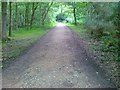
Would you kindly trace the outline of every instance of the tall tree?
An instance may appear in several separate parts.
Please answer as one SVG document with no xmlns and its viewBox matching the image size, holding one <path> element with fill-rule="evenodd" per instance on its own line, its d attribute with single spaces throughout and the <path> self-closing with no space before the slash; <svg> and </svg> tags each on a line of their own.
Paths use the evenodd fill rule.
<svg viewBox="0 0 120 90">
<path fill-rule="evenodd" d="M 16 1 L 16 30 L 18 30 L 18 5 Z"/>
<path fill-rule="evenodd" d="M 9 26 L 9 36 L 12 36 L 12 2 L 9 2 L 9 7 L 10 15 L 9 19 L 10 17 Z"/>
<path fill-rule="evenodd" d="M 25 12 L 25 26 L 27 26 L 28 28 L 29 22 L 29 16 L 28 18 L 29 12 L 29 3 L 25 4 L 26 9 Z"/>
<path fill-rule="evenodd" d="M 74 19 L 74 24 L 77 25 L 77 21 L 76 10 L 76 2 L 68 2 L 68 5 L 72 6 L 73 17 Z"/>
<path fill-rule="evenodd" d="M 7 2 L 2 2 L 2 38 L 5 39 L 7 38 Z"/>
<path fill-rule="evenodd" d="M 73 12 L 74 20 L 74 24 L 77 25 L 76 13 L 76 9 L 75 2 L 72 3 L 73 7 Z"/>
<path fill-rule="evenodd" d="M 44 13 L 43 14 L 42 20 L 42 24 L 44 27 L 44 22 L 48 13 L 50 8 L 53 4 L 53 2 L 49 3 L 48 2 L 48 7 L 46 7 L 46 9 Z"/>
<path fill-rule="evenodd" d="M 118 46 L 120 46 L 120 11 L 119 13 L 120 9 L 120 2 L 118 2 L 118 9 L 117 13 L 118 12 L 117 18 L 118 22 L 117 20 L 118 23 L 117 25 L 118 33 L 117 31 L 118 41 Z M 120 56 L 120 47 L 118 51 L 118 56 Z"/>
<path fill-rule="evenodd" d="M 32 13 L 30 23 L 30 30 L 32 27 L 33 22 L 34 18 L 35 10 L 37 9 L 38 5 L 38 3 L 34 4 L 36 3 L 33 3 L 32 8 Z"/>
</svg>

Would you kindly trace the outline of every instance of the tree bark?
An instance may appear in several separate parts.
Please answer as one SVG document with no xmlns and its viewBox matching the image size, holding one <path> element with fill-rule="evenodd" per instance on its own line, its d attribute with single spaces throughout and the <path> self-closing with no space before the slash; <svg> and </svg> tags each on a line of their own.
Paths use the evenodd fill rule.
<svg viewBox="0 0 120 90">
<path fill-rule="evenodd" d="M 60 7 L 61 9 L 61 13 L 63 13 L 63 8 L 61 3 Z"/>
<path fill-rule="evenodd" d="M 73 1 L 73 12 L 74 20 L 74 24 L 77 25 L 76 13 L 75 1 L 74 3 Z"/>
<path fill-rule="evenodd" d="M 9 28 L 9 35 L 11 38 L 12 34 L 12 2 L 9 2 L 9 5 L 10 15 Z"/>
<path fill-rule="evenodd" d="M 120 2 L 118 2 L 118 9 L 117 13 L 118 11 L 117 20 L 118 20 L 117 23 L 118 21 L 117 27 L 118 33 L 117 31 L 118 41 L 118 46 L 120 46 Z M 118 51 L 118 56 L 120 56 L 120 47 Z"/>
<path fill-rule="evenodd" d="M 16 1 L 16 30 L 18 30 L 18 6 Z"/>
<path fill-rule="evenodd" d="M 29 3 L 27 3 L 25 13 L 25 26 L 27 26 L 28 28 L 29 22 L 29 18 L 28 20 L 29 11 L 28 13 L 29 7 Z"/>
<path fill-rule="evenodd" d="M 74 24 L 77 25 L 76 13 L 76 9 L 74 8 L 73 8 L 74 20 Z"/>
<path fill-rule="evenodd" d="M 2 39 L 6 39 L 7 37 L 7 2 L 2 2 Z"/>
<path fill-rule="evenodd" d="M 32 8 L 32 13 L 30 23 L 30 28 L 31 30 L 34 18 L 35 10 L 36 10 L 38 5 L 36 5 L 36 7 L 34 2 Z M 37 2 L 37 4 L 38 4 L 38 3 Z"/>
<path fill-rule="evenodd" d="M 42 20 L 42 24 L 44 27 L 44 22 L 48 13 L 51 6 L 52 6 L 53 2 L 49 5 L 49 6 L 46 11 L 43 15 Z"/>
</svg>

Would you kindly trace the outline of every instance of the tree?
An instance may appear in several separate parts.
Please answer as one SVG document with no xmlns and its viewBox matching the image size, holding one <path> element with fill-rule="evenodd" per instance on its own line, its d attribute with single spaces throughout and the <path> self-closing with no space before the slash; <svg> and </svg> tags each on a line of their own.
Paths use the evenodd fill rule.
<svg viewBox="0 0 120 90">
<path fill-rule="evenodd" d="M 29 3 L 25 4 L 26 9 L 25 12 L 25 26 L 27 26 L 28 28 L 29 22 L 29 16 L 28 18 L 29 14 Z"/>
<path fill-rule="evenodd" d="M 48 7 L 47 8 L 44 12 L 42 16 L 42 24 L 44 27 L 44 22 L 48 13 L 50 8 L 53 4 L 53 2 L 49 3 L 48 2 Z"/>
<path fill-rule="evenodd" d="M 9 19 L 10 17 L 9 26 L 9 36 L 12 36 L 12 2 L 9 2 L 9 7 L 10 15 Z"/>
<path fill-rule="evenodd" d="M 73 7 L 73 12 L 74 20 L 74 24 L 77 25 L 77 21 L 76 14 L 76 9 L 75 2 L 72 3 Z"/>
<path fill-rule="evenodd" d="M 7 37 L 7 2 L 2 2 L 2 39 L 6 39 Z"/>
<path fill-rule="evenodd" d="M 37 9 L 38 5 L 38 3 L 34 4 L 36 3 L 33 3 L 32 8 L 32 13 L 30 23 L 30 30 L 32 27 L 33 22 L 34 18 L 35 10 Z"/>
<path fill-rule="evenodd" d="M 74 19 L 74 25 L 77 25 L 77 21 L 76 10 L 76 2 L 68 2 L 68 5 L 72 6 L 72 11 Z"/>
<path fill-rule="evenodd" d="M 18 5 L 16 1 L 16 30 L 18 30 Z"/>
</svg>

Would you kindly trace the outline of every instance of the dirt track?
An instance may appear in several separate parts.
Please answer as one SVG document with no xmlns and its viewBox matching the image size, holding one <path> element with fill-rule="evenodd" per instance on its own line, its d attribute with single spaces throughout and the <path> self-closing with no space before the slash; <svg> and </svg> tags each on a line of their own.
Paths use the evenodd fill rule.
<svg viewBox="0 0 120 90">
<path fill-rule="evenodd" d="M 10 88 L 17 87 L 42 88 L 85 88 L 89 87 L 94 88 L 103 87 L 101 88 L 108 87 L 114 87 L 114 85 L 105 77 L 104 72 L 93 63 L 91 59 L 87 53 L 87 50 L 85 49 L 85 45 L 83 40 L 77 37 L 77 35 L 70 30 L 70 29 L 65 26 L 57 27 L 59 26 L 57 26 L 47 34 L 40 39 L 28 52 L 11 63 L 10 64 L 8 68 L 3 69 L 3 88 L 10 87 Z"/>
</svg>

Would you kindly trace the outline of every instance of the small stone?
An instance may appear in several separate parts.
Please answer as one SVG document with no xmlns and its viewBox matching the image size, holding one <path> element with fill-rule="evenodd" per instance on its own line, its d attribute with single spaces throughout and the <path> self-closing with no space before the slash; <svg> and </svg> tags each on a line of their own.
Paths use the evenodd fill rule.
<svg viewBox="0 0 120 90">
<path fill-rule="evenodd" d="M 99 83 L 99 88 L 101 86 Z"/>
<path fill-rule="evenodd" d="M 98 72 L 95 73 L 98 75 Z"/>
</svg>

